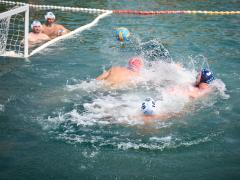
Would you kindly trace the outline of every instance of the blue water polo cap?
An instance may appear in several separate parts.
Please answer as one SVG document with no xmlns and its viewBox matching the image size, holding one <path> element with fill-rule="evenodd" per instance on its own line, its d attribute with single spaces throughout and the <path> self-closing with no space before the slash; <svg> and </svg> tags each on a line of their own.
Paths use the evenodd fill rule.
<svg viewBox="0 0 240 180">
<path fill-rule="evenodd" d="M 212 72 L 210 70 L 206 69 L 202 69 L 201 72 L 201 78 L 200 82 L 206 83 L 210 84 L 209 83 L 214 80 L 214 76 Z"/>
<path fill-rule="evenodd" d="M 115 35 L 118 41 L 125 42 L 123 41 L 127 41 L 130 39 L 128 39 L 130 35 L 130 33 L 128 29 L 124 27 L 119 27 L 121 28 L 117 28 L 115 31 Z"/>
<path fill-rule="evenodd" d="M 145 116 L 146 115 L 153 115 L 155 113 L 155 109 L 156 107 L 155 102 L 152 98 L 148 97 L 149 98 L 146 98 L 142 104 L 141 109 Z"/>
</svg>

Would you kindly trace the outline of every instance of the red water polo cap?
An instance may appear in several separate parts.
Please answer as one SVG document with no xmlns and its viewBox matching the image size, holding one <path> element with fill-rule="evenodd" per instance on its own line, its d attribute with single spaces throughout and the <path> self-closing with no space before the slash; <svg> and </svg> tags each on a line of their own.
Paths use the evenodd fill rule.
<svg viewBox="0 0 240 180">
<path fill-rule="evenodd" d="M 140 71 L 141 67 L 142 69 L 143 64 L 142 59 L 138 57 L 134 57 L 130 59 L 128 63 L 128 67 L 132 70 L 136 71 Z"/>
</svg>

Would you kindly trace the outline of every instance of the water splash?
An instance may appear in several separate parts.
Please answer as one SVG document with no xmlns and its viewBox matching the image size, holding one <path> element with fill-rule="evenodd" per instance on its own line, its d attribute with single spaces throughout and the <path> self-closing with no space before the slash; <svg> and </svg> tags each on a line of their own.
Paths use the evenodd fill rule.
<svg viewBox="0 0 240 180">
<path fill-rule="evenodd" d="M 128 120 L 131 121 L 130 117 L 135 116 L 140 113 L 140 103 L 147 97 L 154 97 L 157 104 L 158 113 L 173 111 L 176 112 L 180 111 L 189 100 L 185 97 L 181 96 L 173 96 L 165 91 L 168 87 L 181 84 L 192 84 L 194 83 L 197 72 L 184 68 L 173 62 L 171 64 L 164 61 L 157 61 L 155 62 L 146 62 L 146 66 L 142 72 L 142 78 L 138 85 L 130 88 L 128 87 L 120 89 L 109 89 L 104 86 L 102 82 L 94 81 L 96 80 L 81 81 L 76 84 L 70 85 L 66 85 L 66 90 L 72 94 L 80 94 L 88 96 L 90 101 L 86 102 L 82 102 L 82 105 L 84 109 L 84 114 L 77 114 L 78 109 L 74 109 L 70 112 L 65 113 L 65 118 L 68 117 L 75 123 L 84 125 L 88 124 L 87 118 L 88 119 L 92 120 L 91 124 L 102 119 L 111 119 L 112 123 L 120 122 Z M 225 97 L 225 85 L 219 79 L 212 85 L 217 87 L 217 90 L 221 92 L 220 94 Z M 76 99 L 76 102 L 71 97 L 71 101 L 76 104 L 81 104 L 80 99 Z"/>
<path fill-rule="evenodd" d="M 0 112 L 4 112 L 5 110 L 5 106 L 1 104 L 0 105 Z"/>
<path fill-rule="evenodd" d="M 210 133 L 205 134 L 204 136 L 194 137 L 188 138 L 190 137 L 178 136 L 174 135 L 164 136 L 158 135 L 160 136 L 150 136 L 145 140 L 140 136 L 132 137 L 132 134 L 123 135 L 119 132 L 120 133 L 109 133 L 106 137 L 106 131 L 102 130 L 101 135 L 92 135 L 94 134 L 92 131 L 91 135 L 87 133 L 81 135 L 75 134 L 70 134 L 64 133 L 58 135 L 57 139 L 62 140 L 68 143 L 77 145 L 78 144 L 91 146 L 91 147 L 96 150 L 90 153 L 84 152 L 86 156 L 90 157 L 94 157 L 98 152 L 100 148 L 115 148 L 126 151 L 127 150 L 147 150 L 162 151 L 172 149 L 183 148 L 187 148 L 205 143 L 211 142 L 216 138 L 222 135 L 222 132 Z"/>
<path fill-rule="evenodd" d="M 161 60 L 167 62 L 172 62 L 172 60 L 169 51 L 165 48 L 160 39 L 155 39 L 140 43 L 138 49 L 137 49 L 139 54 L 143 56 L 143 57 L 149 61 L 157 61 Z"/>
<path fill-rule="evenodd" d="M 131 149 L 138 150 L 144 149 L 151 150 L 159 150 L 172 149 L 180 147 L 187 147 L 211 141 L 214 136 L 210 135 L 202 136 L 195 138 L 190 138 L 183 136 L 168 134 L 162 135 L 159 130 L 171 129 L 174 124 L 171 122 L 153 121 L 153 126 L 157 133 L 150 137 L 146 140 L 133 129 L 145 126 L 145 122 L 137 118 L 141 113 L 141 103 L 147 97 L 153 97 L 156 102 L 156 109 L 157 113 L 180 112 L 184 110 L 185 106 L 192 100 L 180 94 L 174 96 L 168 93 L 167 89 L 173 86 L 184 85 L 188 86 L 194 83 L 199 67 L 209 66 L 207 60 L 204 56 L 190 57 L 186 63 L 173 62 L 167 50 L 165 52 L 160 40 L 152 40 L 139 45 L 142 57 L 149 57 L 144 60 L 144 67 L 141 73 L 141 78 L 135 86 L 118 89 L 106 87 L 103 82 L 100 82 L 93 79 L 89 79 L 85 81 L 74 79 L 68 81 L 64 89 L 65 93 L 66 102 L 74 104 L 70 110 L 62 109 L 56 113 L 43 119 L 45 128 L 52 130 L 55 138 L 73 144 L 79 144 L 93 147 L 96 151 L 84 154 L 89 157 L 94 157 L 97 153 L 99 148 L 115 148 L 123 150 L 127 150 Z M 213 92 L 212 97 L 218 97 L 227 98 L 225 85 L 220 79 L 216 79 L 212 86 L 217 90 Z M 218 100 L 211 98 L 200 102 L 198 110 L 213 104 Z"/>
</svg>

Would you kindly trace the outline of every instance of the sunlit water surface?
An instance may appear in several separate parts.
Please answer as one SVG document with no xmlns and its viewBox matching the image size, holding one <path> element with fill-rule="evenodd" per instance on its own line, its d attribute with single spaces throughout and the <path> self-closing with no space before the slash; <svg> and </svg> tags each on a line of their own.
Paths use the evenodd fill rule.
<svg viewBox="0 0 240 180">
<path fill-rule="evenodd" d="M 240 81 L 239 66 L 240 30 L 239 15 L 222 16 L 200 15 L 172 15 L 150 16 L 112 15 L 103 19 L 94 27 L 70 38 L 57 43 L 49 47 L 40 53 L 27 59 L 9 58 L 0 57 L 0 179 L 205 179 L 238 179 L 240 175 L 240 143 L 239 138 L 240 116 L 239 101 Z M 51 4 L 55 3 L 59 5 L 111 9 L 135 9 L 156 10 L 163 9 L 184 10 L 188 9 L 211 10 L 239 10 L 239 2 L 233 1 L 207 1 L 185 2 L 151 1 L 153 2 L 137 1 L 131 2 L 125 1 L 83 2 L 73 1 L 65 2 L 53 1 L 43 2 L 43 4 Z M 135 56 L 141 56 L 144 60 L 144 67 L 136 85 L 119 88 L 108 88 L 101 82 L 96 82 L 95 77 L 112 66 L 126 66 L 129 58 Z M 210 67 L 214 73 L 216 80 L 212 85 L 213 90 L 209 95 L 194 101 L 179 94 L 172 96 L 167 89 L 176 86 L 188 86 L 194 82 L 199 67 Z M 184 112 L 179 116 L 171 118 L 167 121 L 155 120 L 147 124 L 136 117 L 141 113 L 140 109 L 142 101 L 147 97 L 152 97 L 156 101 L 158 113 L 177 112 Z M 70 29 L 89 23 L 97 15 L 56 11 L 58 21 Z M 127 27 L 131 33 L 131 40 L 123 45 L 113 37 L 113 29 L 122 26 Z M 45 12 L 39 12 L 33 11 L 31 19 L 42 18 Z"/>
</svg>

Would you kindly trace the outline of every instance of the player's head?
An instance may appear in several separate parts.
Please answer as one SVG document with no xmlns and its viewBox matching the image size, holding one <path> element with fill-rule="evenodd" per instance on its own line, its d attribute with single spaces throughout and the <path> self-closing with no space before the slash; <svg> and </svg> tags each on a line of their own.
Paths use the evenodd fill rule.
<svg viewBox="0 0 240 180">
<path fill-rule="evenodd" d="M 208 84 L 214 80 L 214 76 L 212 72 L 208 69 L 203 68 L 199 73 L 197 77 L 197 83 L 206 83 Z"/>
<path fill-rule="evenodd" d="M 52 12 L 47 12 L 45 16 L 45 21 L 46 19 L 47 23 L 53 23 L 54 22 L 56 17 L 55 16 Z"/>
<path fill-rule="evenodd" d="M 155 114 L 156 109 L 155 102 L 151 97 L 146 98 L 142 103 L 141 110 L 142 111 L 144 115 L 151 115 Z"/>
<path fill-rule="evenodd" d="M 143 65 L 142 59 L 138 57 L 134 57 L 130 59 L 128 63 L 128 68 L 134 71 L 139 72 L 141 69 Z"/>
<path fill-rule="evenodd" d="M 41 31 L 42 25 L 40 21 L 36 20 L 34 20 L 31 25 L 31 29 L 32 29 L 34 33 L 40 33 Z"/>
</svg>

